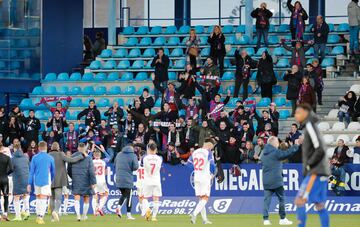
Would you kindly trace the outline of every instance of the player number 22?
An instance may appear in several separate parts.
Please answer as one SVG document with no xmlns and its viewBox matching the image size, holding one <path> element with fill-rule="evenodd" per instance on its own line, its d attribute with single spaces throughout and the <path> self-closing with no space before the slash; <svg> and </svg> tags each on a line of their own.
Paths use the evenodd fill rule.
<svg viewBox="0 0 360 227">
<path fill-rule="evenodd" d="M 198 171 L 202 171 L 203 169 L 204 164 L 205 162 L 203 158 L 194 158 L 194 169 Z"/>
</svg>

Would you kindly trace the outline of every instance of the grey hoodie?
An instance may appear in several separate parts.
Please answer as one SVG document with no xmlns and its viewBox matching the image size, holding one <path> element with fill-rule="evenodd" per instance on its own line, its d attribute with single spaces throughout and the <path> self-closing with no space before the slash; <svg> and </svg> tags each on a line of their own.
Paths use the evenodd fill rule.
<svg viewBox="0 0 360 227">
<path fill-rule="evenodd" d="M 348 15 L 349 25 L 352 26 L 359 26 L 360 24 L 360 6 L 356 3 L 353 1 L 351 1 L 348 5 Z"/>
<path fill-rule="evenodd" d="M 308 117 L 302 125 L 303 129 L 304 140 L 302 146 L 303 173 L 305 175 L 314 174 L 322 176 L 330 176 L 330 168 L 328 159 L 326 153 L 326 149 L 322 134 L 320 132 L 317 126 L 318 119 L 315 114 L 311 112 Z"/>
</svg>

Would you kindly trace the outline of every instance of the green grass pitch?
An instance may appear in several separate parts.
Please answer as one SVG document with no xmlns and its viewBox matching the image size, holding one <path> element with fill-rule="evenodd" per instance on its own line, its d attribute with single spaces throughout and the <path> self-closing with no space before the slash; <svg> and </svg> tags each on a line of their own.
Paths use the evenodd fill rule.
<svg viewBox="0 0 360 227">
<path fill-rule="evenodd" d="M 92 226 L 100 227 L 116 227 L 120 226 L 133 227 L 151 226 L 166 227 L 178 227 L 191 226 L 189 217 L 184 215 L 158 215 L 158 222 L 148 222 L 139 216 L 135 215 L 136 220 L 130 221 L 125 218 L 120 219 L 114 215 L 107 215 L 103 217 L 95 217 L 89 214 L 89 218 L 87 221 L 77 222 L 74 215 L 61 216 L 60 222 L 52 223 L 48 214 L 45 218 L 46 226 L 79 227 L 94 227 Z M 209 215 L 209 219 L 213 222 L 212 226 L 225 227 L 223 226 L 234 227 L 262 227 L 262 219 L 261 215 L 243 215 Z M 360 215 L 331 215 L 330 218 L 332 227 L 353 227 L 360 226 Z M 40 226 L 35 223 L 35 216 L 32 215 L 29 220 L 20 222 L 9 222 L 8 221 L 5 226 L 12 227 L 25 227 Z M 320 227 L 319 219 L 317 215 L 309 215 L 307 226 L 312 227 Z M 278 215 L 272 214 L 270 218 L 273 226 L 278 226 Z M 287 215 L 288 219 L 294 222 L 293 226 L 297 227 L 295 215 Z M 195 226 L 203 226 L 200 216 L 199 216 Z M 5 224 L 3 221 L 0 225 Z M 9 217 L 13 219 L 13 216 Z"/>
</svg>

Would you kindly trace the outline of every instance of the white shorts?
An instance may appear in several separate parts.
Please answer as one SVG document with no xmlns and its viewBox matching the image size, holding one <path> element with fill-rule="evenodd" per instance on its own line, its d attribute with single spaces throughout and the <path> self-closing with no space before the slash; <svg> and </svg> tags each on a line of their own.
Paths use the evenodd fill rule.
<svg viewBox="0 0 360 227">
<path fill-rule="evenodd" d="M 195 181 L 194 183 L 195 195 L 198 196 L 210 196 L 211 186 L 211 182 L 210 180 L 208 181 Z"/>
<path fill-rule="evenodd" d="M 105 183 L 97 184 L 95 186 L 94 190 L 95 194 L 104 194 L 109 192 L 109 190 L 107 186 L 106 181 Z"/>
<path fill-rule="evenodd" d="M 162 190 L 161 185 L 143 185 L 143 197 L 147 198 L 156 197 L 162 197 Z"/>
<path fill-rule="evenodd" d="M 62 189 L 62 195 L 70 195 L 71 193 L 70 189 L 66 186 L 63 186 Z"/>
<path fill-rule="evenodd" d="M 12 176 L 9 176 L 8 178 L 9 190 L 9 194 L 13 194 L 13 180 Z"/>
<path fill-rule="evenodd" d="M 137 193 L 138 197 L 143 197 L 144 195 L 143 190 L 143 186 L 141 185 L 142 186 L 137 186 Z"/>
<path fill-rule="evenodd" d="M 34 188 L 34 194 L 36 195 L 40 195 L 51 196 L 51 185 L 47 185 L 43 186 L 40 186 L 42 187 L 36 186 Z"/>
</svg>

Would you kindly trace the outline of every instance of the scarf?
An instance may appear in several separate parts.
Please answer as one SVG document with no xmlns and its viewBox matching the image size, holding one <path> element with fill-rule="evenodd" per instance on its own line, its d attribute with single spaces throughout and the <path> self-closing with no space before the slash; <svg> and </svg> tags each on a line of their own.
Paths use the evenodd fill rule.
<svg viewBox="0 0 360 227">
<path fill-rule="evenodd" d="M 296 31 L 295 35 L 296 39 L 302 39 L 304 31 L 304 27 L 303 23 L 304 23 L 301 15 L 299 14 L 302 12 L 301 8 L 300 10 L 296 10 L 294 11 L 292 16 L 293 18 L 293 25 L 296 30 Z"/>
<path fill-rule="evenodd" d="M 214 101 L 211 101 L 210 104 L 210 116 L 211 114 L 215 121 L 216 120 L 219 118 L 220 118 L 220 113 L 224 108 L 224 103 L 222 102 L 218 102 L 218 103 Z"/>
<path fill-rule="evenodd" d="M 166 91 L 165 100 L 168 104 L 169 102 L 170 109 L 174 111 L 178 110 L 177 109 L 176 103 L 175 100 L 175 93 L 173 90 L 172 92 L 167 89 Z"/>
<path fill-rule="evenodd" d="M 73 130 L 75 131 L 68 131 L 66 134 L 67 141 L 66 143 L 66 147 L 69 151 L 73 152 L 72 153 L 77 151 L 78 140 L 78 136 L 79 136 L 77 131 Z"/>
<path fill-rule="evenodd" d="M 70 98 L 66 96 L 57 96 L 59 97 L 53 96 L 48 96 L 50 97 L 45 97 L 41 98 L 40 102 L 39 102 L 34 105 L 38 106 L 47 102 L 56 102 L 60 101 L 67 100 Z"/>
</svg>

